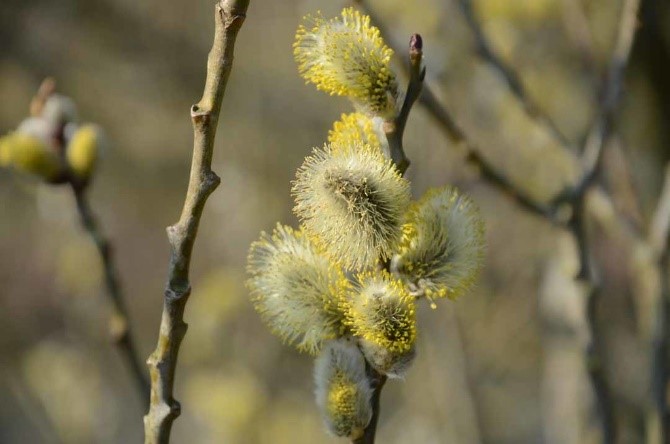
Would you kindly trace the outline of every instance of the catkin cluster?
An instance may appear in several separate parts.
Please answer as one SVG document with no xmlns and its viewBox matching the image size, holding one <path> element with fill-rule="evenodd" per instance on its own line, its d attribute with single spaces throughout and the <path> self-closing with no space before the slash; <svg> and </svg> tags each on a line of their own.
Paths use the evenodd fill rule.
<svg viewBox="0 0 670 444">
<path fill-rule="evenodd" d="M 96 166 L 102 141 L 102 133 L 98 125 L 87 123 L 79 124 L 76 105 L 70 98 L 59 94 L 51 93 L 32 107 L 31 116 L 22 121 L 14 131 L 0 138 L 0 166 L 32 175 L 49 184 L 72 183 L 78 186 L 88 185 Z"/>
<path fill-rule="evenodd" d="M 349 97 L 356 110 L 334 123 L 325 146 L 315 149 L 298 170 L 292 188 L 295 204 L 294 211 L 301 223 L 298 230 L 278 224 L 271 234 L 262 233 L 260 239 L 251 245 L 248 260 L 248 284 L 254 306 L 274 334 L 301 350 L 318 356 L 315 375 L 317 401 L 330 433 L 354 439 L 362 434 L 371 417 L 369 376 L 372 370 L 390 377 L 402 377 L 416 355 L 416 300 L 454 299 L 469 290 L 479 270 L 484 250 L 484 226 L 474 203 L 451 187 L 431 190 L 415 203 L 411 201 L 410 185 L 390 158 L 383 124 L 398 114 L 398 85 L 390 66 L 391 52 L 367 17 L 349 7 L 337 18 L 307 17 L 297 31 L 294 52 L 301 77 L 327 93 Z"/>
</svg>

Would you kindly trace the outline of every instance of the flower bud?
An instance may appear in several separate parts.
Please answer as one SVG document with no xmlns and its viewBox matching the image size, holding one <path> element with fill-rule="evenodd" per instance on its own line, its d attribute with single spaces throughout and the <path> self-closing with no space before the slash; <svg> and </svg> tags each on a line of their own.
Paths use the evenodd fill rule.
<svg viewBox="0 0 670 444">
<path fill-rule="evenodd" d="M 255 308 L 274 334 L 282 338 L 285 342 L 296 345 L 298 349 L 316 354 L 324 341 L 340 337 L 344 332 L 344 315 L 341 310 L 342 301 L 349 285 L 342 271 L 323 256 L 319 254 L 306 236 L 287 227 L 278 224 L 271 237 L 263 232 L 260 239 L 251 245 L 248 260 L 247 270 L 251 276 L 247 281 Z"/>
<path fill-rule="evenodd" d="M 316 400 L 324 418 L 327 429 L 335 436 L 346 437 L 352 440 L 356 439 L 363 435 L 364 430 L 371 420 L 372 414 L 371 400 L 372 390 L 366 375 L 364 358 L 356 345 L 348 340 L 330 341 L 324 348 L 315 363 Z"/>
</svg>

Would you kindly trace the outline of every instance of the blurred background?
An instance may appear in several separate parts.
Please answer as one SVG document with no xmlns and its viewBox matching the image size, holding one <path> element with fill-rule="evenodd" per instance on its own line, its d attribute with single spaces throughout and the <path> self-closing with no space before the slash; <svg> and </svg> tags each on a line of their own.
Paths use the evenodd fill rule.
<svg viewBox="0 0 670 444">
<path fill-rule="evenodd" d="M 205 210 L 192 264 L 193 292 L 185 313 L 189 329 L 182 347 L 175 390 L 183 411 L 173 428 L 173 443 L 296 443 L 339 442 L 325 435 L 313 401 L 312 359 L 285 346 L 264 327 L 248 301 L 244 269 L 249 244 L 278 221 L 296 225 L 289 190 L 295 171 L 312 147 L 322 145 L 332 122 L 351 109 L 346 100 L 327 97 L 299 79 L 290 47 L 302 16 L 320 9 L 326 17 L 337 14 L 347 3 L 336 0 L 252 0 L 236 49 L 236 57 L 221 116 L 213 168 L 223 179 Z M 422 305 L 419 311 L 418 359 L 404 381 L 391 381 L 383 392 L 379 443 L 597 443 L 602 439 L 584 359 L 585 336 L 583 292 L 573 280 L 578 265 L 571 235 L 528 213 L 484 181 L 464 161 L 464 148 L 450 142 L 421 106 L 414 107 L 404 143 L 412 165 L 408 173 L 416 198 L 431 187 L 454 183 L 470 195 L 480 207 L 487 223 L 488 258 L 475 290 L 457 302 L 440 302 L 436 311 Z M 188 109 L 201 95 L 213 29 L 213 1 L 136 0 L 3 0 L 0 6 L 0 134 L 10 131 L 27 115 L 29 102 L 44 76 L 56 77 L 59 90 L 78 102 L 81 120 L 100 123 L 111 140 L 92 188 L 92 205 L 112 241 L 141 356 L 149 356 L 157 337 L 169 251 L 164 228 L 178 219 L 187 183 L 193 139 Z M 94 246 L 79 226 L 71 193 L 64 187 L 50 187 L 2 169 L 0 183 L 0 443 L 122 443 L 141 442 L 143 409 L 124 361 L 109 341 L 107 323 L 111 312 Z M 615 40 L 621 0 L 474 0 L 475 13 L 497 53 L 517 71 L 525 87 L 567 139 L 565 143 L 525 111 L 497 71 L 477 55 L 472 33 L 454 0 L 370 0 L 403 48 L 412 32 L 423 34 L 428 78 L 477 146 L 518 186 L 539 200 L 547 200 L 579 177 L 576 155 L 597 109 L 599 85 Z M 649 442 L 651 320 L 658 298 L 659 278 L 647 247 L 632 233 L 645 232 L 661 188 L 670 138 L 670 4 L 662 0 L 645 0 L 614 136 L 605 160 L 604 189 L 614 197 L 612 209 L 594 197 L 594 253 L 605 287 L 600 322 L 605 340 L 607 377 L 613 392 L 620 443 Z"/>
</svg>

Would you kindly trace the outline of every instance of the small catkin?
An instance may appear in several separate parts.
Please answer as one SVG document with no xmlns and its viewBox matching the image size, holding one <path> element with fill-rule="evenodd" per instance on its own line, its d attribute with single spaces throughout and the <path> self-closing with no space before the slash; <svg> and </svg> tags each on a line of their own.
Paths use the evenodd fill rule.
<svg viewBox="0 0 670 444">
<path fill-rule="evenodd" d="M 416 325 L 415 300 L 408 292 L 403 283 L 385 271 L 364 272 L 357 276 L 357 284 L 353 287 L 349 298 L 344 302 L 347 321 L 354 335 L 359 338 L 362 350 L 366 358 L 375 369 L 392 377 L 399 377 L 403 375 L 411 363 L 415 355 Z"/>
<path fill-rule="evenodd" d="M 395 75 L 390 68 L 390 62 L 393 52 L 384 42 L 378 29 L 371 25 L 369 17 L 361 14 L 353 8 L 345 8 L 339 17 L 327 20 L 319 16 L 315 17 L 309 16 L 305 17 L 305 23 L 299 26 L 295 37 L 294 52 L 300 75 L 309 83 L 313 83 L 318 89 L 333 95 L 345 96 L 351 99 L 363 112 L 387 118 L 394 114 L 398 95 L 398 87 Z"/>
<path fill-rule="evenodd" d="M 413 204 L 408 214 L 399 254 L 394 258 L 392 268 L 409 286 L 430 299 L 447 297 L 451 299 L 455 299 L 465 293 L 472 285 L 481 267 L 485 251 L 484 224 L 477 208 L 470 199 L 462 195 L 453 186 L 428 191 L 417 203 Z"/>
<path fill-rule="evenodd" d="M 68 144 L 66 151 L 66 159 L 69 167 L 74 174 L 81 180 L 88 180 L 94 171 L 98 160 L 102 135 L 99 128 L 95 125 L 89 124 L 85 124 L 75 130 Z"/>
<path fill-rule="evenodd" d="M 27 173 L 34 175 L 48 182 L 57 178 L 62 172 L 62 166 L 56 153 L 51 146 L 41 139 L 33 135 L 17 131 L 1 138 L 0 139 L 0 166 L 12 168 Z"/>
<path fill-rule="evenodd" d="M 302 233 L 278 224 L 271 236 L 262 232 L 260 239 L 252 244 L 249 252 L 247 269 L 250 276 L 247 282 L 255 308 L 272 332 L 289 344 L 295 345 L 300 350 L 316 354 L 324 341 L 340 337 L 344 332 L 344 315 L 340 307 L 349 285 L 341 269 L 317 252 L 310 240 Z"/>
<path fill-rule="evenodd" d="M 304 231 L 334 260 L 340 261 L 348 268 L 353 269 L 373 266 L 380 259 L 387 259 L 397 246 L 401 235 L 403 217 L 409 205 L 410 193 L 408 181 L 401 177 L 394 165 L 379 151 L 367 145 L 347 145 L 334 148 L 327 145 L 322 149 L 315 149 L 313 155 L 307 158 L 298 171 L 292 190 L 296 203 L 294 211 L 302 221 Z"/>
<path fill-rule="evenodd" d="M 321 411 L 327 428 L 332 435 L 356 439 L 362 435 L 372 416 L 371 398 L 372 392 L 365 370 L 365 361 L 358 347 L 351 341 L 343 339 L 329 342 L 324 348 L 315 363 L 315 392 L 317 404 Z"/>
</svg>

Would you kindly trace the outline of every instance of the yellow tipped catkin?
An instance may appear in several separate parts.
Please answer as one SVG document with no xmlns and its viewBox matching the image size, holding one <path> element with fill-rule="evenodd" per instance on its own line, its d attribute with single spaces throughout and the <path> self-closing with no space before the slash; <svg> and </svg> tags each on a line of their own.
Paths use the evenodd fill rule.
<svg viewBox="0 0 670 444">
<path fill-rule="evenodd" d="M 415 301 L 401 281 L 397 280 L 385 271 L 363 272 L 357 276 L 357 284 L 345 305 L 347 321 L 354 335 L 360 339 L 361 348 L 371 365 L 381 372 L 391 376 L 402 376 L 415 356 L 414 346 L 416 338 L 416 324 Z"/>
<path fill-rule="evenodd" d="M 47 181 L 50 181 L 58 177 L 62 171 L 61 164 L 57 155 L 52 148 L 39 138 L 31 135 L 15 132 L 0 138 L 0 166 L 10 167 L 20 171 L 35 175 Z"/>
<path fill-rule="evenodd" d="M 361 14 L 353 8 L 345 8 L 339 17 L 328 20 L 321 17 L 305 16 L 305 24 L 299 25 L 293 47 L 300 74 L 307 82 L 315 84 L 316 88 L 330 94 L 348 97 L 365 112 L 387 118 L 392 116 L 395 112 L 398 90 L 396 78 L 389 66 L 393 51 L 385 45 L 378 29 L 371 25 L 369 17 Z"/>
<path fill-rule="evenodd" d="M 251 245 L 248 260 L 247 270 L 251 276 L 247 281 L 255 308 L 272 331 L 287 343 L 296 345 L 298 349 L 316 354 L 324 341 L 340 337 L 344 332 L 344 315 L 341 311 L 341 302 L 345 296 L 349 285 L 342 271 L 318 253 L 307 237 L 300 232 L 295 232 L 289 227 L 278 224 L 271 237 L 263 232 L 260 239 Z"/>
<path fill-rule="evenodd" d="M 347 340 L 329 341 L 317 359 L 315 365 L 316 400 L 324 418 L 325 423 L 329 431 L 336 436 L 345 437 L 356 439 L 362 435 L 372 416 L 372 408 L 370 402 L 372 391 L 366 375 L 364 358 L 355 344 Z"/>
<path fill-rule="evenodd" d="M 410 194 L 408 181 L 402 178 L 390 160 L 385 158 L 381 152 L 366 145 L 349 145 L 332 148 L 327 145 L 322 149 L 315 149 L 313 155 L 307 158 L 298 171 L 292 190 L 296 203 L 294 211 L 301 219 L 304 231 L 334 260 L 340 261 L 347 267 L 352 269 L 372 266 L 380 259 L 388 258 L 400 239 L 403 216 L 409 204 Z"/>
<path fill-rule="evenodd" d="M 66 160 L 72 172 L 81 179 L 86 180 L 91 176 L 95 169 L 97 162 L 100 148 L 101 136 L 100 129 L 96 126 L 89 123 L 78 128 L 74 133 L 68 144 L 66 152 Z"/>
<path fill-rule="evenodd" d="M 380 149 L 388 155 L 388 143 L 384 132 L 382 128 L 383 120 L 379 118 L 373 118 L 361 113 L 351 113 L 347 114 L 342 114 L 340 119 L 333 124 L 333 128 L 329 131 L 328 140 L 329 144 L 334 148 L 338 146 L 354 146 L 368 145 L 375 149 Z"/>
<path fill-rule="evenodd" d="M 451 186 L 428 191 L 409 211 L 399 254 L 394 258 L 392 268 L 408 285 L 421 294 L 425 294 L 429 299 L 447 297 L 451 299 L 457 298 L 469 289 L 473 283 L 481 266 L 485 250 L 484 223 L 475 205 Z"/>
</svg>

